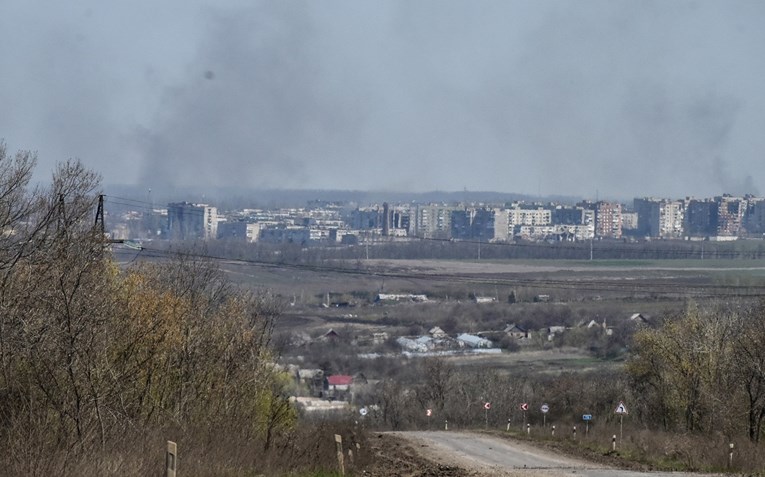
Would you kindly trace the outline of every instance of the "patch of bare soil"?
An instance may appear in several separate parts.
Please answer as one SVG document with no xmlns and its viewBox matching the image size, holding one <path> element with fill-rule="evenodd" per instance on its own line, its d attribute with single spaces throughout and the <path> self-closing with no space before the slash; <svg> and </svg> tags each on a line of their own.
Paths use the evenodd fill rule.
<svg viewBox="0 0 765 477">
<path fill-rule="evenodd" d="M 374 456 L 371 464 L 360 472 L 361 476 L 378 477 L 477 477 L 482 475 L 456 466 L 440 464 L 431 461 L 420 455 L 414 447 L 405 441 L 395 436 L 388 434 L 375 434 L 368 439 Z"/>
</svg>

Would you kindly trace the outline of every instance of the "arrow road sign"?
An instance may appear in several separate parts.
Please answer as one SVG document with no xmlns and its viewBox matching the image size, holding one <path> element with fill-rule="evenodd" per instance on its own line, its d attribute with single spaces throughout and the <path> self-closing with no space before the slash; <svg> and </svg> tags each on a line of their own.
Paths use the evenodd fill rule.
<svg viewBox="0 0 765 477">
<path fill-rule="evenodd" d="M 431 409 L 427 409 L 426 412 L 426 416 L 428 417 L 432 416 L 432 411 Z"/>
<path fill-rule="evenodd" d="M 549 411 L 549 406 L 547 404 L 543 404 L 540 408 L 541 412 L 544 413 L 548 413 Z"/>
<path fill-rule="evenodd" d="M 520 405 L 520 409 L 524 411 L 527 411 L 529 408 L 528 403 L 521 403 Z"/>
<path fill-rule="evenodd" d="M 484 404 L 484 408 L 487 410 L 489 410 L 491 407 L 491 403 L 489 402 L 487 402 Z"/>
<path fill-rule="evenodd" d="M 628 414 L 628 411 L 623 401 L 620 401 L 619 404 L 615 410 L 615 413 L 618 414 Z"/>
</svg>

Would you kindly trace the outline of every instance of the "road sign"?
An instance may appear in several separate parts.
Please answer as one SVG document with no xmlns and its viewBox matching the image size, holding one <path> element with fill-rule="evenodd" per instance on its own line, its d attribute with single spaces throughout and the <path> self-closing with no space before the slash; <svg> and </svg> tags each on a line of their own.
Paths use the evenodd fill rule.
<svg viewBox="0 0 765 477">
<path fill-rule="evenodd" d="M 521 403 L 520 405 L 520 409 L 523 411 L 527 411 L 529 408 L 528 403 Z"/>
<path fill-rule="evenodd" d="M 628 411 L 625 405 L 621 400 L 619 403 L 619 404 L 615 410 L 615 413 L 618 414 L 628 414 Z"/>
<path fill-rule="evenodd" d="M 426 412 L 426 416 L 428 417 L 432 416 L 432 411 L 431 409 L 427 409 Z"/>
<path fill-rule="evenodd" d="M 484 405 L 484 409 L 488 410 L 491 409 L 491 404 L 490 402 L 486 402 Z"/>
<path fill-rule="evenodd" d="M 363 416 L 367 415 L 368 411 L 366 407 L 362 407 L 359 411 L 360 415 Z"/>
<path fill-rule="evenodd" d="M 547 404 L 543 404 L 540 408 L 541 412 L 544 413 L 548 413 L 549 411 L 549 406 Z"/>
<path fill-rule="evenodd" d="M 592 419 L 592 415 L 590 414 L 584 414 L 582 417 L 583 421 L 591 421 Z"/>
</svg>

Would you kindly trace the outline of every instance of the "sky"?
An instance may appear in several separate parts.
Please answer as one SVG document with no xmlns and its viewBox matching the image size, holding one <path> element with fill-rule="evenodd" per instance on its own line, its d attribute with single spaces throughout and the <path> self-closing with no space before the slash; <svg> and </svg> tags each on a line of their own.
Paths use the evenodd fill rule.
<svg viewBox="0 0 765 477">
<path fill-rule="evenodd" d="M 758 0 L 693 1 L 673 0 L 414 0 L 113 0 L 0 0 L 0 136 L 9 150 L 37 150 L 39 174 L 48 175 L 57 162 L 76 157 L 103 175 L 104 184 L 137 184 L 146 188 L 230 186 L 257 189 L 338 189 L 406 191 L 462 190 L 609 198 L 710 196 L 723 194 L 765 194 L 765 2 Z"/>
</svg>

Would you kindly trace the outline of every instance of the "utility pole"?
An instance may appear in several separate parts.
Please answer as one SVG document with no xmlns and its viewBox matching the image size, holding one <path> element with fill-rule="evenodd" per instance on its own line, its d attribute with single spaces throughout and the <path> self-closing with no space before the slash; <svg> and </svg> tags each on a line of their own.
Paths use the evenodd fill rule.
<svg viewBox="0 0 765 477">
<path fill-rule="evenodd" d="M 104 195 L 100 194 L 98 197 L 97 211 L 96 212 L 94 226 L 106 243 L 111 244 L 124 244 L 126 240 L 120 239 L 106 239 L 104 211 Z M 61 217 L 63 217 L 64 205 L 64 200 L 63 195 L 60 198 Z"/>
<path fill-rule="evenodd" d="M 104 214 L 104 195 L 100 194 L 98 197 L 98 203 L 95 220 L 95 225 L 102 235 L 105 233 Z"/>
</svg>

